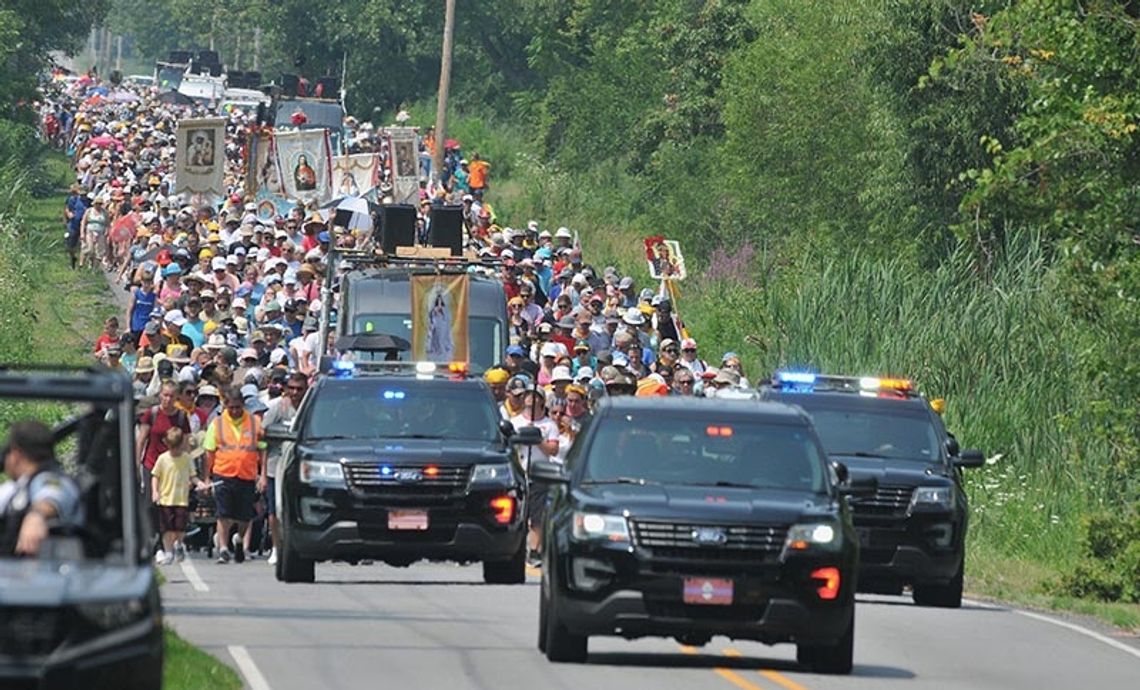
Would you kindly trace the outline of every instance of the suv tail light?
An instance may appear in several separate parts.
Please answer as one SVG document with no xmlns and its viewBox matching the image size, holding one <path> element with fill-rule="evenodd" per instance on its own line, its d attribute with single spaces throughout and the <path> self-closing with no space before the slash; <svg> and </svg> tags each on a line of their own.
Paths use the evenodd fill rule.
<svg viewBox="0 0 1140 690">
<path fill-rule="evenodd" d="M 505 525 L 510 523 L 514 517 L 515 507 L 515 499 L 508 496 L 502 496 L 491 499 L 490 506 L 493 511 L 493 517 L 497 523 Z"/>
<path fill-rule="evenodd" d="M 821 600 L 834 600 L 838 597 L 840 588 L 841 580 L 839 569 L 835 567 L 824 567 L 812 571 L 811 576 L 812 580 L 823 581 L 822 585 L 818 586 L 816 590 L 818 595 Z"/>
</svg>

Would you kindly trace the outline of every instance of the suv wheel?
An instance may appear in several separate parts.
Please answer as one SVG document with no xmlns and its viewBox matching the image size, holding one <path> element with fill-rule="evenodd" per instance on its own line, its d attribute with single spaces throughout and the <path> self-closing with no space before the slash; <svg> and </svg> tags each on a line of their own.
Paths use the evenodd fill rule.
<svg viewBox="0 0 1140 690">
<path fill-rule="evenodd" d="M 524 538 L 519 549 L 508 561 L 483 561 L 483 577 L 486 584 L 521 584 L 525 582 L 526 576 L 526 543 Z"/>
<path fill-rule="evenodd" d="M 537 637 L 537 647 L 540 652 L 545 653 L 547 648 L 546 638 L 547 620 L 547 601 L 545 593 L 540 589 L 540 596 L 539 615 Z"/>
<path fill-rule="evenodd" d="M 557 601 L 558 589 L 552 572 L 548 583 L 544 581 L 543 590 L 549 590 L 548 596 L 544 594 L 543 606 L 540 610 L 540 619 L 545 611 L 545 636 L 540 638 L 540 642 L 545 642 L 545 654 L 548 660 L 554 662 L 584 663 L 588 656 L 588 636 L 570 633 L 559 619 Z M 548 577 L 547 573 L 555 568 L 552 560 L 543 571 L 544 580 Z"/>
<path fill-rule="evenodd" d="M 930 584 L 914 583 L 913 588 L 913 596 L 915 604 L 921 606 L 945 608 L 961 608 L 964 573 L 964 558 L 953 578 L 948 584 Z"/>
<path fill-rule="evenodd" d="M 818 673 L 835 674 L 849 674 L 853 666 L 854 614 L 853 611 L 851 620 L 847 629 L 837 642 L 832 645 L 807 645 L 801 644 L 797 646 L 797 661 Z"/>
<path fill-rule="evenodd" d="M 315 579 L 315 561 L 301 558 L 290 546 L 288 535 L 283 533 L 282 546 L 279 550 L 276 568 L 276 576 L 279 581 L 289 583 L 313 583 Z"/>
</svg>

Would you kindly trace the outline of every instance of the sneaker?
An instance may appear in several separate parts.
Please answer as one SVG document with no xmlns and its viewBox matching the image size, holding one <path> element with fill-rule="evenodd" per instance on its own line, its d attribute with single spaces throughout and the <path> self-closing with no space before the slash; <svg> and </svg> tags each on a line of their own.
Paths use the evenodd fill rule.
<svg viewBox="0 0 1140 690">
<path fill-rule="evenodd" d="M 175 561 L 175 554 L 172 552 L 166 554 L 166 556 L 162 562 L 162 565 L 168 565 L 166 566 L 172 565 Z"/>
<path fill-rule="evenodd" d="M 526 561 L 527 565 L 534 568 L 540 568 L 542 564 L 542 557 L 540 551 L 533 549 L 529 549 Z"/>
<path fill-rule="evenodd" d="M 224 564 L 229 563 L 231 559 L 231 553 L 227 550 L 221 550 L 215 562 L 219 564 Z"/>
<path fill-rule="evenodd" d="M 163 549 L 159 549 L 155 554 L 154 559 L 156 564 L 163 564 L 167 558 L 167 554 Z"/>
<path fill-rule="evenodd" d="M 268 565 L 276 565 L 278 556 L 277 555 L 277 551 L 276 547 L 273 547 L 267 560 Z"/>
<path fill-rule="evenodd" d="M 186 557 L 186 550 L 184 545 L 181 542 L 175 545 L 175 560 L 180 563 L 184 561 Z"/>
<path fill-rule="evenodd" d="M 235 563 L 243 563 L 245 559 L 245 555 L 241 535 L 235 532 L 230 539 L 233 546 L 233 557 Z"/>
</svg>

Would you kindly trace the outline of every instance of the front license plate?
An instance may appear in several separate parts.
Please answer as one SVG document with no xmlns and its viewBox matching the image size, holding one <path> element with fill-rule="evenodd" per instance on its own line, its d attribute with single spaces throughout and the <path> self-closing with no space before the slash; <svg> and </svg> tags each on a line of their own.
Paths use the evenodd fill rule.
<svg viewBox="0 0 1140 690">
<path fill-rule="evenodd" d="M 687 578 L 684 580 L 683 601 L 687 604 L 714 605 L 731 605 L 733 601 L 733 581 L 729 579 L 701 578 Z"/>
<path fill-rule="evenodd" d="M 399 530 L 404 531 L 426 531 L 429 526 L 428 512 L 425 510 L 393 510 L 388 512 L 388 529 L 395 531 Z"/>
</svg>

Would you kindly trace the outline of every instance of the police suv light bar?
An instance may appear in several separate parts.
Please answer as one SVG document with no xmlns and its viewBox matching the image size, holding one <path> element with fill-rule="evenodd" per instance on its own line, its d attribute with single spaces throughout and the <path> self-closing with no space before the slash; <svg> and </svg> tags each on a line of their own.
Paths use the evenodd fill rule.
<svg viewBox="0 0 1140 690">
<path fill-rule="evenodd" d="M 784 391 L 803 392 L 823 391 L 832 392 L 847 392 L 874 395 L 882 394 L 903 396 L 916 395 L 912 381 L 904 378 L 866 377 L 818 374 L 810 372 L 786 371 L 777 371 L 773 377 L 772 386 Z"/>
</svg>

